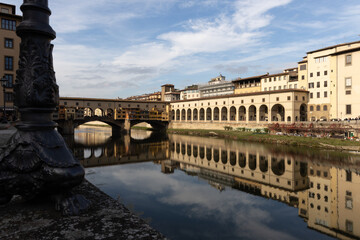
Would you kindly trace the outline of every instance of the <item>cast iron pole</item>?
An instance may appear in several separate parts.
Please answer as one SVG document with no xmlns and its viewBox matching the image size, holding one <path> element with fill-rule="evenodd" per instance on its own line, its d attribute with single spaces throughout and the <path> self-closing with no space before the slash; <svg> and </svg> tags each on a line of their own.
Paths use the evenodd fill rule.
<svg viewBox="0 0 360 240">
<path fill-rule="evenodd" d="M 53 46 L 51 42 L 57 35 L 48 23 L 51 12 L 48 7 L 48 0 L 24 0 L 21 9 L 23 13 L 23 20 L 18 26 L 16 31 L 21 40 L 19 64 L 15 86 L 15 103 L 21 115 L 20 122 L 16 125 L 17 131 L 6 147 L 0 154 L 0 203 L 5 203 L 11 200 L 13 195 L 20 195 L 27 199 L 32 199 L 40 196 L 49 195 L 56 196 L 56 208 L 60 210 L 65 214 L 78 214 L 79 210 L 86 209 L 89 204 L 82 196 L 72 194 L 70 190 L 81 183 L 84 177 L 84 169 L 71 153 L 60 134 L 55 129 L 56 123 L 52 121 L 52 114 L 55 110 L 59 100 L 58 86 L 56 82 L 52 56 Z"/>
</svg>

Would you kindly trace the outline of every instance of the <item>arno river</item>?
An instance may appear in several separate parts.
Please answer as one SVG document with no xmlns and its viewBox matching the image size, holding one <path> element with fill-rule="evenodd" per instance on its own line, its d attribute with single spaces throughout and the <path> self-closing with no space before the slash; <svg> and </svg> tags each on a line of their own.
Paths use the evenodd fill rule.
<svg viewBox="0 0 360 240">
<path fill-rule="evenodd" d="M 360 239 L 360 155 L 350 155 L 335 152 L 248 143 L 212 138 L 172 135 L 166 136 L 133 129 L 131 135 L 115 139 L 111 138 L 111 129 L 103 127 L 80 127 L 73 138 L 66 140 L 86 170 L 86 178 L 107 194 L 125 204 L 128 208 L 170 239 L 332 239 L 332 237 L 343 239 Z"/>
</svg>

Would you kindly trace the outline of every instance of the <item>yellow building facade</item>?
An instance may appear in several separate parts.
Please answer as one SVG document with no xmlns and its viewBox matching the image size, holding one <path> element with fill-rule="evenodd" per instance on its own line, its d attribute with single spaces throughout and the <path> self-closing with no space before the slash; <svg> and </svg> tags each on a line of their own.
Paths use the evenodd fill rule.
<svg viewBox="0 0 360 240">
<path fill-rule="evenodd" d="M 1 20 L 0 37 L 0 61 L 3 65 L 0 69 L 0 77 L 7 80 L 5 87 L 5 101 L 6 113 L 8 118 L 14 114 L 14 100 L 13 89 L 16 77 L 16 71 L 18 68 L 20 45 L 21 40 L 16 34 L 16 27 L 21 21 L 23 17 L 16 15 L 16 6 L 8 4 L 0 3 L 0 16 Z M 1 86 L 0 95 L 0 104 L 2 110 L 4 106 L 4 99 L 3 86 Z"/>
</svg>

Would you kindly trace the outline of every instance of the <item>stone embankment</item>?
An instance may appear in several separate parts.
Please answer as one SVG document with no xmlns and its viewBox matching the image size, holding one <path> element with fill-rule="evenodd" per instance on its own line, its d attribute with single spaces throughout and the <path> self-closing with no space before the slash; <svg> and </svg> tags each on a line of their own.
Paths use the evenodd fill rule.
<svg viewBox="0 0 360 240">
<path fill-rule="evenodd" d="M 74 189 L 74 192 L 82 195 L 92 202 L 91 208 L 79 216 L 62 216 L 60 212 L 55 211 L 52 201 L 45 199 L 41 201 L 25 202 L 21 197 L 17 196 L 8 204 L 0 206 L 0 239 L 17 239 L 38 240 L 47 239 L 51 240 L 62 239 L 142 239 L 166 239 L 162 234 L 152 228 L 143 220 L 129 211 L 124 205 L 110 197 L 85 180 L 81 185 Z M 0 125 L 0 146 L 4 145 L 16 130 L 12 125 Z"/>
</svg>

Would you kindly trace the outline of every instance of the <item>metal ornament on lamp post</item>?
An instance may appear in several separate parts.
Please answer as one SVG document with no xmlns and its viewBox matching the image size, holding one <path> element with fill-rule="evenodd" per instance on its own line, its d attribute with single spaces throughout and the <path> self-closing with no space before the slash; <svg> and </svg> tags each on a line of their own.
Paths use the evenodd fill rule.
<svg viewBox="0 0 360 240">
<path fill-rule="evenodd" d="M 49 24 L 50 9 L 48 7 L 48 0 L 24 0 L 21 9 L 23 13 L 23 20 L 17 28 L 16 33 L 21 39 L 19 65 L 14 89 L 15 93 L 15 103 L 21 115 L 20 122 L 16 125 L 17 131 L 0 154 L 0 204 L 4 204 L 10 201 L 13 195 L 20 195 L 26 199 L 34 199 L 45 196 L 52 196 L 55 201 L 56 210 L 61 210 L 64 215 L 76 215 L 82 210 L 87 209 L 90 204 L 83 196 L 71 193 L 71 189 L 82 183 L 84 176 L 84 169 L 71 153 L 60 134 L 54 128 L 58 125 L 52 121 L 52 114 L 55 110 L 59 100 L 58 86 L 56 82 L 52 56 L 53 46 L 50 41 L 56 38 L 56 34 Z"/>
</svg>

